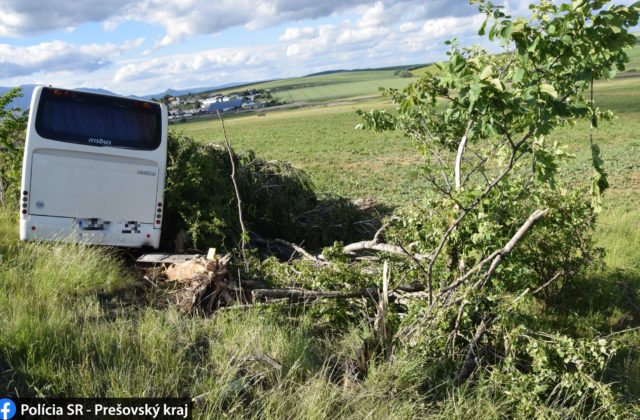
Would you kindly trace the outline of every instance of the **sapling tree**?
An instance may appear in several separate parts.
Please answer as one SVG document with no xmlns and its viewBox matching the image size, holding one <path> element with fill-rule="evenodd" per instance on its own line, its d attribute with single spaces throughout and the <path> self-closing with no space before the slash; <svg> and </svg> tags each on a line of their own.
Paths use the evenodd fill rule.
<svg viewBox="0 0 640 420">
<path fill-rule="evenodd" d="M 364 127 L 378 131 L 398 129 L 414 140 L 425 156 L 428 209 L 401 214 L 396 229 L 390 229 L 386 239 L 404 243 L 408 253 L 428 256 L 417 262 L 429 302 L 409 318 L 396 336 L 400 342 L 413 346 L 422 342 L 429 353 L 439 346 L 457 362 L 456 382 L 463 383 L 474 373 L 480 359 L 504 357 L 508 350 L 496 351 L 496 338 L 508 336 L 506 323 L 524 297 L 538 292 L 577 273 L 583 266 L 596 259 L 598 252 L 589 244 L 594 215 L 601 205 L 602 194 L 608 185 L 599 148 L 587 137 L 584 144 L 591 152 L 594 173 L 589 183 L 593 202 L 587 206 L 579 194 L 566 191 L 556 177 L 564 159 L 569 157 L 559 137 L 552 143 L 547 138 L 557 127 L 574 125 L 579 119 L 587 119 L 594 128 L 611 114 L 594 106 L 593 80 L 612 78 L 629 61 L 624 50 L 637 42 L 628 29 L 638 23 L 639 3 L 631 6 L 608 5 L 608 1 L 584 0 L 558 5 L 546 0 L 530 6 L 530 18 L 513 18 L 487 0 L 471 1 L 487 16 L 478 33 L 501 45 L 501 53 L 490 53 L 478 47 L 461 47 L 456 40 L 449 41 L 448 60 L 402 91 L 387 90 L 397 107 L 397 113 L 375 110 L 361 113 Z M 532 234 L 537 228 L 547 234 L 553 247 L 546 246 L 544 236 Z M 432 331 L 447 331 L 439 345 Z"/>
</svg>

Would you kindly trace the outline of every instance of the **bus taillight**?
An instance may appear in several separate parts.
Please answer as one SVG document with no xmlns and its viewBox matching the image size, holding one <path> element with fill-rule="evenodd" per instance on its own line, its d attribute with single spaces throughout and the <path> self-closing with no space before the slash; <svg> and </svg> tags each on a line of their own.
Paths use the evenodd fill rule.
<svg viewBox="0 0 640 420">
<path fill-rule="evenodd" d="M 160 225 L 161 224 L 162 214 L 162 202 L 158 202 L 157 204 L 156 215 L 156 225 Z"/>
<path fill-rule="evenodd" d="M 28 210 L 28 190 L 27 192 L 26 190 L 22 192 L 23 196 L 22 195 L 22 200 L 21 209 L 22 207 L 21 213 L 23 218 L 26 218 L 27 216 Z"/>
</svg>

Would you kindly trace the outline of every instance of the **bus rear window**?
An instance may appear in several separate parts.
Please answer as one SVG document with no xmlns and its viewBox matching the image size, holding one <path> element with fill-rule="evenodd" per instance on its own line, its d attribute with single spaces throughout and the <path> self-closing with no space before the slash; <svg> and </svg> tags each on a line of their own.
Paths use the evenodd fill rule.
<svg viewBox="0 0 640 420">
<path fill-rule="evenodd" d="M 40 136 L 53 140 L 100 146 L 107 146 L 146 150 L 153 150 L 159 146 L 161 139 L 161 109 L 158 104 L 102 95 L 44 88 L 42 92 L 36 117 L 36 130 Z"/>
</svg>

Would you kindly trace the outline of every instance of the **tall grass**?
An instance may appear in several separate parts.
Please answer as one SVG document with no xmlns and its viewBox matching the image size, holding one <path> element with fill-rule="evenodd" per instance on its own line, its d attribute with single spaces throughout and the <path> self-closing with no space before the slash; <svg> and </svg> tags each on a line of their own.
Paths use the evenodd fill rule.
<svg viewBox="0 0 640 420">
<path fill-rule="evenodd" d="M 381 373 L 377 375 L 382 386 L 359 385 L 345 393 L 341 384 L 332 380 L 326 361 L 331 354 L 341 353 L 336 343 L 318 336 L 311 322 L 303 316 L 294 322 L 276 313 L 260 311 L 223 311 L 211 319 L 185 316 L 172 308 L 159 309 L 141 304 L 129 294 L 140 293 L 140 286 L 115 253 L 109 249 L 62 243 L 21 243 L 17 241 L 17 218 L 0 211 L 0 309 L 0 392 L 22 396 L 99 396 L 122 397 L 194 396 L 204 394 L 206 403 L 198 412 L 203 418 L 222 415 L 260 417 L 283 417 L 295 413 L 300 417 L 325 418 L 335 415 L 358 417 L 372 413 L 399 418 L 419 412 L 420 406 L 411 398 L 395 399 L 390 403 L 384 395 L 389 383 Z M 277 371 L 259 362 L 247 362 L 248 357 L 265 354 L 282 364 L 282 370 Z"/>
</svg>

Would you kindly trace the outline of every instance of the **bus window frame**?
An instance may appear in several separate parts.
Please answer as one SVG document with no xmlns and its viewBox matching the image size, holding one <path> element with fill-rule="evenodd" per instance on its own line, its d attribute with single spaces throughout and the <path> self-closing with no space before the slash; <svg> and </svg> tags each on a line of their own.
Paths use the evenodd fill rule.
<svg viewBox="0 0 640 420">
<path fill-rule="evenodd" d="M 140 151 L 153 151 L 158 149 L 162 143 L 162 113 L 160 104 L 152 102 L 85 92 L 71 91 L 45 87 L 42 90 L 38 103 L 35 126 L 36 131 L 40 137 L 48 140 L 90 146 L 115 148 Z M 62 132 L 49 129 L 43 126 L 45 103 L 49 99 L 73 101 L 77 96 L 88 103 L 111 107 L 119 107 L 145 114 L 156 115 L 154 143 L 150 145 L 138 146 L 131 144 L 107 144 L 104 142 L 91 142 L 92 138 L 102 140 L 98 135 L 94 137 L 83 135 Z M 140 104 L 138 109 L 133 107 L 136 103 Z M 151 106 L 146 108 L 144 104 L 148 104 Z M 133 141 L 129 141 L 126 143 L 133 143 Z"/>
</svg>

